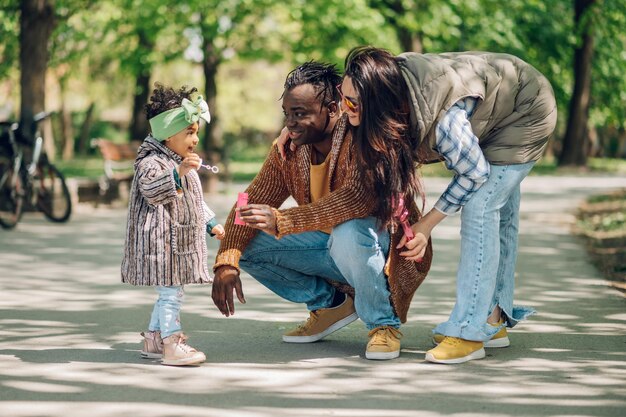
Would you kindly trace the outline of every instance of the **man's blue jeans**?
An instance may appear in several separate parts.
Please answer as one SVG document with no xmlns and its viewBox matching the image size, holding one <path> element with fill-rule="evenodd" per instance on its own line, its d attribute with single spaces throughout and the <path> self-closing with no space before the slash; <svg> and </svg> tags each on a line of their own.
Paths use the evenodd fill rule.
<svg viewBox="0 0 626 417">
<path fill-rule="evenodd" d="M 487 325 L 487 319 L 497 305 L 501 308 L 509 327 L 513 327 L 519 321 L 534 313 L 532 308 L 513 306 L 514 278 L 517 254 L 520 196 L 520 183 L 528 174 L 535 163 L 497 166 L 492 164 L 489 178 L 462 209 L 461 218 L 461 252 L 457 275 L 456 303 L 448 320 L 438 325 L 432 332 L 474 341 L 488 341 L 500 328 Z"/>
<path fill-rule="evenodd" d="M 310 311 L 330 307 L 336 290 L 325 278 L 351 285 L 355 290 L 355 307 L 358 315 L 370 330 L 379 326 L 386 325 L 398 328 L 401 322 L 394 312 L 389 299 L 390 294 L 384 272 L 384 267 L 390 243 L 389 234 L 386 230 L 377 230 L 376 218 L 367 218 L 350 220 L 335 227 L 330 235 L 318 231 L 289 235 L 279 239 L 260 231 L 244 251 L 240 260 L 240 267 L 269 289 L 284 299 L 298 303 L 305 303 Z"/>
</svg>

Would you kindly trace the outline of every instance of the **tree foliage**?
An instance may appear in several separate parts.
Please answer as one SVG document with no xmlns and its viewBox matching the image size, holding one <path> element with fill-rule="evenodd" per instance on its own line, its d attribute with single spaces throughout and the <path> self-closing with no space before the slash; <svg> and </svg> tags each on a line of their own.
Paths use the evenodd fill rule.
<svg viewBox="0 0 626 417">
<path fill-rule="evenodd" d="M 581 41 L 581 35 L 574 23 L 574 0 L 385 0 L 296 0 L 289 2 L 274 0 L 202 0 L 148 2 L 136 0 L 56 0 L 54 4 L 57 23 L 49 41 L 49 66 L 59 78 L 76 79 L 89 74 L 89 84 L 83 94 L 94 94 L 88 90 L 98 82 L 106 84 L 107 90 L 99 90 L 101 100 L 111 102 L 137 94 L 152 80 L 154 71 L 171 62 L 187 62 L 190 67 L 201 68 L 207 82 L 202 86 L 208 96 L 217 97 L 221 87 L 216 80 L 223 63 L 234 59 L 240 62 L 288 62 L 290 66 L 313 58 L 342 65 L 348 49 L 360 44 L 370 44 L 386 48 L 395 53 L 411 50 L 438 52 L 461 50 L 485 50 L 512 53 L 531 63 L 549 78 L 554 88 L 560 111 L 559 136 L 564 133 L 574 82 L 574 51 Z M 626 0 L 597 0 L 596 12 L 591 15 L 595 45 L 592 64 L 589 127 L 603 134 L 626 131 L 626 31 Z M 16 0 L 0 0 L 0 81 L 14 77 L 19 68 L 19 18 L 20 2 Z M 237 75 L 224 74 L 219 80 L 235 80 Z M 266 91 L 267 95 L 276 95 L 276 91 Z"/>
</svg>

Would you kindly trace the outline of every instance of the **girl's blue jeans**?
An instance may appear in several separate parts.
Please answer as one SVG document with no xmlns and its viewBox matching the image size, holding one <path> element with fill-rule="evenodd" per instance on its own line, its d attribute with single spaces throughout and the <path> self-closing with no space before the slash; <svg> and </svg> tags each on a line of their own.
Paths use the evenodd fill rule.
<svg viewBox="0 0 626 417">
<path fill-rule="evenodd" d="M 520 183 L 528 174 L 535 163 L 515 165 L 492 165 L 489 178 L 462 209 L 461 218 L 461 251 L 457 274 L 456 295 L 456 302 L 448 321 L 438 325 L 432 332 L 474 341 L 487 341 L 503 326 L 495 327 L 487 324 L 487 318 L 498 305 L 502 310 L 506 325 L 513 327 L 519 321 L 534 313 L 533 308 L 513 306 L 513 300 L 518 238 L 520 195 Z"/>
<path fill-rule="evenodd" d="M 325 278 L 351 285 L 355 290 L 355 308 L 360 318 L 370 330 L 376 327 L 384 325 L 399 327 L 401 322 L 393 310 L 389 298 L 390 294 L 384 269 L 390 242 L 388 231 L 377 229 L 375 217 L 351 220 L 334 227 L 330 235 L 317 231 L 288 235 L 279 239 L 260 231 L 246 248 L 240 260 L 240 267 L 262 284 L 279 296 L 287 300 L 298 303 L 305 303 L 310 311 L 330 307 L 336 290 Z"/>
<path fill-rule="evenodd" d="M 156 286 L 155 288 L 158 294 L 158 298 L 154 305 L 148 329 L 150 331 L 161 331 L 161 337 L 165 338 L 173 334 L 181 331 L 180 312 L 184 298 L 184 290 L 183 286 Z"/>
</svg>

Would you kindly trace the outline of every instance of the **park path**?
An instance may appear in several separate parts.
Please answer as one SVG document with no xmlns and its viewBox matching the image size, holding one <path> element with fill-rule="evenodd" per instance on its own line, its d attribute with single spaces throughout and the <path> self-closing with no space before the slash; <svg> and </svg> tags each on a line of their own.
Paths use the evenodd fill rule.
<svg viewBox="0 0 626 417">
<path fill-rule="evenodd" d="M 539 313 L 510 332 L 512 347 L 488 351 L 485 359 L 456 366 L 428 364 L 422 358 L 430 346 L 430 329 L 446 317 L 454 302 L 454 273 L 459 249 L 457 216 L 446 220 L 433 234 L 436 253 L 432 271 L 414 298 L 403 333 L 402 354 L 398 360 L 374 362 L 363 359 L 367 332 L 359 320 L 319 343 L 299 346 L 281 343 L 281 333 L 306 318 L 304 307 L 281 301 L 247 276 L 243 282 L 248 304 L 238 305 L 235 316 L 223 319 L 210 300 L 210 287 L 188 287 L 182 321 L 193 345 L 207 353 L 207 363 L 195 368 L 166 367 L 139 358 L 139 331 L 143 330 L 155 295 L 151 289 L 135 288 L 118 283 L 125 222 L 125 209 L 79 206 L 69 224 L 49 224 L 38 214 L 29 212 L 15 231 L 0 232 L 0 417 L 147 416 L 293 417 L 340 416 L 360 417 L 521 416 L 626 416 L 626 302 L 622 295 L 609 287 L 589 261 L 579 239 L 569 234 L 576 206 L 588 195 L 626 186 L 625 176 L 531 176 L 523 184 L 517 302 L 536 307 Z M 234 186 L 206 199 L 223 220 L 241 186 Z M 426 178 L 430 204 L 445 187 L 446 180 Z M 211 261 L 218 245 L 211 239 Z"/>
</svg>

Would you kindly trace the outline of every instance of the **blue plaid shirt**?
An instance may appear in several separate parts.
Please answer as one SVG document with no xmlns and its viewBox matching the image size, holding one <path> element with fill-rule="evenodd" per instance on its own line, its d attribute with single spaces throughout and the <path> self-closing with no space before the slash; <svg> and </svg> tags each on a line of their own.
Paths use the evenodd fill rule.
<svg viewBox="0 0 626 417">
<path fill-rule="evenodd" d="M 473 134 L 469 120 L 476 106 L 477 98 L 469 97 L 455 103 L 446 113 L 438 123 L 436 129 L 436 150 L 444 157 L 446 167 L 455 172 L 455 176 L 443 194 L 439 198 L 434 207 L 442 213 L 449 215 L 459 211 L 488 178 L 490 171 L 490 166 L 479 145 L 477 137 Z"/>
</svg>

